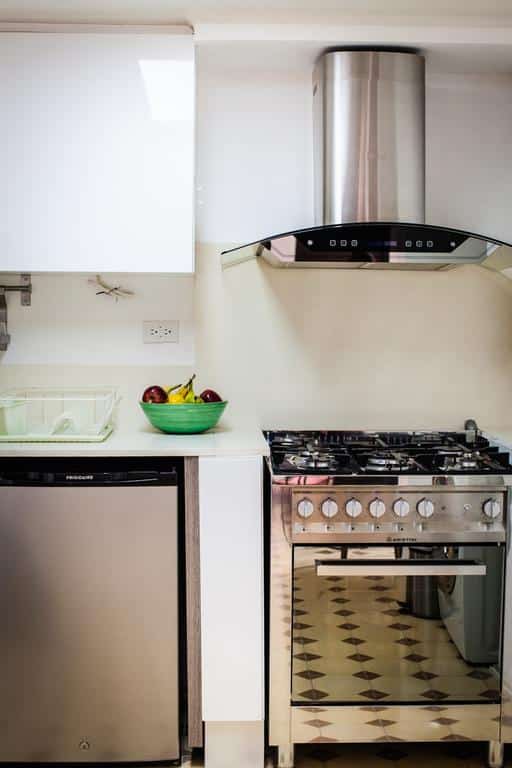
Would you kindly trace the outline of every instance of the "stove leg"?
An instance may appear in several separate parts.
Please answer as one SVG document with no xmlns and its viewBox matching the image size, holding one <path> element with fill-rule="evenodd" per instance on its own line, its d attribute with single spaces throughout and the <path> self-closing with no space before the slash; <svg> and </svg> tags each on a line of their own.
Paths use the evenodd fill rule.
<svg viewBox="0 0 512 768">
<path fill-rule="evenodd" d="M 278 768 L 294 768 L 294 744 L 287 744 L 278 746 L 278 760 L 277 764 Z"/>
<path fill-rule="evenodd" d="M 504 743 L 499 741 L 490 741 L 488 747 L 488 764 L 489 768 L 502 768 L 504 761 Z"/>
</svg>

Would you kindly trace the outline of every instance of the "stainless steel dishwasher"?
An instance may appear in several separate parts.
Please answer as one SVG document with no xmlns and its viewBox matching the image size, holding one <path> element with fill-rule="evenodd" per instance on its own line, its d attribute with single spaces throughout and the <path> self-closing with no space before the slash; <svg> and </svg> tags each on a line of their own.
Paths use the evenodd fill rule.
<svg viewBox="0 0 512 768">
<path fill-rule="evenodd" d="M 172 761 L 180 758 L 179 737 L 178 481 L 181 475 L 179 461 L 168 459 L 79 459 L 0 459 L 0 762 L 61 762 Z"/>
</svg>

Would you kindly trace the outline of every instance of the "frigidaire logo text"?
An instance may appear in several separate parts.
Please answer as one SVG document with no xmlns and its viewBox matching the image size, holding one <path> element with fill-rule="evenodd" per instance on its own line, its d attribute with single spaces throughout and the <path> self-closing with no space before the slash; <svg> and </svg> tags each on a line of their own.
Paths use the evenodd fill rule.
<svg viewBox="0 0 512 768">
<path fill-rule="evenodd" d="M 93 480 L 95 476 L 91 475 L 66 475 L 66 480 L 70 481 L 81 480 Z"/>
</svg>

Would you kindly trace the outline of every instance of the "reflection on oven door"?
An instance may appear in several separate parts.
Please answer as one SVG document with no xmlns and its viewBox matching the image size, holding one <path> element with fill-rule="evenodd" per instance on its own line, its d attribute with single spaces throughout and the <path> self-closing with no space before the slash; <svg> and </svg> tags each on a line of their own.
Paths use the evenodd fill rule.
<svg viewBox="0 0 512 768">
<path fill-rule="evenodd" d="M 476 559 L 486 564 L 488 576 L 484 579 L 450 576 L 438 579 L 439 606 L 444 624 L 463 659 L 470 664 L 490 664 L 497 663 L 499 659 L 501 596 L 501 551 L 495 547 L 466 546 L 458 548 L 458 557 Z"/>
<path fill-rule="evenodd" d="M 293 556 L 292 705 L 405 705 L 490 704 L 500 702 L 501 675 L 496 648 L 501 626 L 501 603 L 504 547 L 455 547 L 449 555 L 438 549 L 418 551 L 416 560 L 407 547 L 388 548 L 384 547 L 295 546 Z M 411 577 L 425 592 L 436 580 L 446 588 L 438 594 L 443 602 L 443 619 L 434 612 L 431 616 L 419 615 L 410 599 Z M 447 629 L 449 623 L 465 627 L 464 635 L 476 634 L 485 623 L 480 640 L 474 644 L 477 651 L 466 657 Z M 461 621 L 460 604 L 465 610 L 465 619 Z"/>
</svg>

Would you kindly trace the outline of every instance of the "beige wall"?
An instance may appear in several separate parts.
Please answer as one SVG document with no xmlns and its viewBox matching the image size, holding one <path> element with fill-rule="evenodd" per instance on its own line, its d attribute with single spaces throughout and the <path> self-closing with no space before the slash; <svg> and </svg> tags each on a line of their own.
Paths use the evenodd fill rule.
<svg viewBox="0 0 512 768">
<path fill-rule="evenodd" d="M 230 400 L 229 421 L 268 427 L 320 428 L 459 427 L 470 416 L 485 424 L 510 423 L 512 370 L 512 285 L 508 280 L 478 267 L 464 267 L 444 273 L 376 272 L 321 270 L 277 270 L 255 260 L 221 272 L 216 246 L 201 246 L 198 255 L 196 341 L 200 374 Z"/>
</svg>

